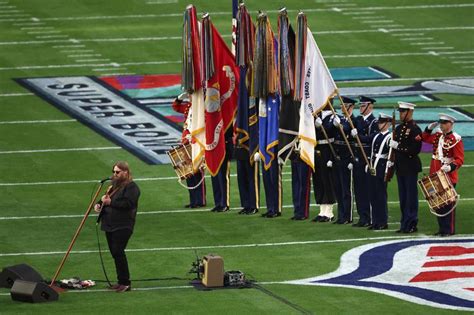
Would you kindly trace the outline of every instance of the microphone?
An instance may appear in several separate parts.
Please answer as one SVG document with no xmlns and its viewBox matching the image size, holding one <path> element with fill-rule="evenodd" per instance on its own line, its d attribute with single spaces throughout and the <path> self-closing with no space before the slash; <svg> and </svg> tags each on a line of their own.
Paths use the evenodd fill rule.
<svg viewBox="0 0 474 315">
<path fill-rule="evenodd" d="M 112 179 L 111 177 L 108 177 L 103 179 L 100 181 L 101 184 Z"/>
</svg>

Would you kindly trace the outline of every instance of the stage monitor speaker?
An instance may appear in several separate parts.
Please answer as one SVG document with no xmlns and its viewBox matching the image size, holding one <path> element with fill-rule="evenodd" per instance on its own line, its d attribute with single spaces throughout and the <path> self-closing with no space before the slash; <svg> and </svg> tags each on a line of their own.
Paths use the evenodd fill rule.
<svg viewBox="0 0 474 315">
<path fill-rule="evenodd" d="M 11 288 L 17 279 L 35 282 L 43 282 L 42 276 L 35 270 L 27 264 L 19 264 L 3 268 L 2 272 L 0 274 L 0 287 Z"/>
<path fill-rule="evenodd" d="M 59 297 L 58 293 L 53 289 L 44 283 L 42 282 L 33 282 L 21 280 L 16 280 L 13 285 L 10 292 L 12 300 L 24 302 L 35 303 L 57 301 Z"/>
<path fill-rule="evenodd" d="M 202 284 L 207 287 L 224 287 L 224 266 L 223 259 L 219 256 L 209 255 L 205 255 L 203 259 L 204 274 L 202 280 Z"/>
</svg>

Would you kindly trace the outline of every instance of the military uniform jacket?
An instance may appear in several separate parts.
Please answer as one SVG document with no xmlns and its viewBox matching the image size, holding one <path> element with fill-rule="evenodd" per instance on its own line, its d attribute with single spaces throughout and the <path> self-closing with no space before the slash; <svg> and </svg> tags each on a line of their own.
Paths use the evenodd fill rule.
<svg viewBox="0 0 474 315">
<path fill-rule="evenodd" d="M 363 116 L 357 116 L 354 121 L 354 124 L 357 130 L 359 136 L 364 137 L 370 137 L 378 132 L 378 128 L 377 121 L 372 113 L 367 117 L 366 116 L 365 120 Z M 368 156 L 370 155 L 370 143 L 363 143 L 362 145 L 365 151 Z M 357 147 L 354 153 L 360 155 L 360 150 L 358 146 L 357 142 L 354 142 L 356 147 Z"/>
<path fill-rule="evenodd" d="M 371 146 L 371 163 L 372 167 L 376 170 L 376 176 L 384 178 L 385 172 L 388 157 L 389 149 L 389 145 L 388 145 L 391 134 L 387 129 L 384 133 L 380 132 L 376 134 L 372 137 Z"/>
<path fill-rule="evenodd" d="M 408 122 L 405 122 L 399 125 L 395 129 L 395 139 L 399 144 L 395 152 L 395 167 L 397 174 L 402 176 L 415 175 L 423 170 L 422 169 L 421 161 L 419 155 L 422 146 L 421 137 L 422 132 L 418 125 L 412 119 Z"/>
<path fill-rule="evenodd" d="M 333 127 L 334 133 L 334 147 L 337 154 L 343 159 L 349 158 L 350 156 L 350 152 L 344 139 L 339 129 L 340 128 Z M 351 131 L 350 125 L 348 120 L 345 116 L 341 115 L 338 115 L 340 119 L 340 124 L 345 135 L 348 140 L 350 139 L 350 129 Z M 351 119 L 354 120 L 354 116 L 351 116 Z"/>
<path fill-rule="evenodd" d="M 430 168 L 430 175 L 440 170 L 442 165 L 446 164 L 451 166 L 451 171 L 447 173 L 452 183 L 455 184 L 458 182 L 458 170 L 462 165 L 464 161 L 464 148 L 461 136 L 456 133 L 451 131 L 445 135 L 441 132 L 437 132 L 432 134 L 426 130 L 422 134 L 422 140 L 427 143 L 432 144 L 433 148 L 433 153 Z"/>
</svg>

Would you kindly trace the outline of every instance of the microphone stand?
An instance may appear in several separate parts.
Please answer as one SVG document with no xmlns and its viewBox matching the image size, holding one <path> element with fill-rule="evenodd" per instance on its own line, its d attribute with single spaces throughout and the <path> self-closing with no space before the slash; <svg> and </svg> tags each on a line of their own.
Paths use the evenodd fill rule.
<svg viewBox="0 0 474 315">
<path fill-rule="evenodd" d="M 105 182 L 105 180 L 101 181 L 100 180 L 100 184 L 84 215 L 84 216 L 75 233 L 72 239 L 66 252 L 59 265 L 51 282 L 49 286 L 58 292 L 64 291 L 61 287 L 55 286 L 55 282 L 57 279 L 65 263 L 65 262 L 69 255 L 75 242 L 79 235 L 88 217 L 103 186 Z"/>
</svg>

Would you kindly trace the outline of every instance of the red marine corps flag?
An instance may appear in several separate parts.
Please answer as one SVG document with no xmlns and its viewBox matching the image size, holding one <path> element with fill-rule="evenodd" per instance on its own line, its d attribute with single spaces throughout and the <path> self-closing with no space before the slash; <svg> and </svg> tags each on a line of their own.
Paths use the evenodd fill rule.
<svg viewBox="0 0 474 315">
<path fill-rule="evenodd" d="M 226 152 L 225 141 L 224 135 L 227 129 L 231 127 L 237 109 L 239 72 L 234 59 L 233 55 L 212 23 L 208 15 L 205 15 L 202 21 L 202 38 L 204 65 L 204 75 L 207 82 L 207 86 L 205 94 L 205 113 L 206 145 L 205 158 L 207 167 L 211 175 L 215 176 L 219 170 L 224 160 Z"/>
</svg>

